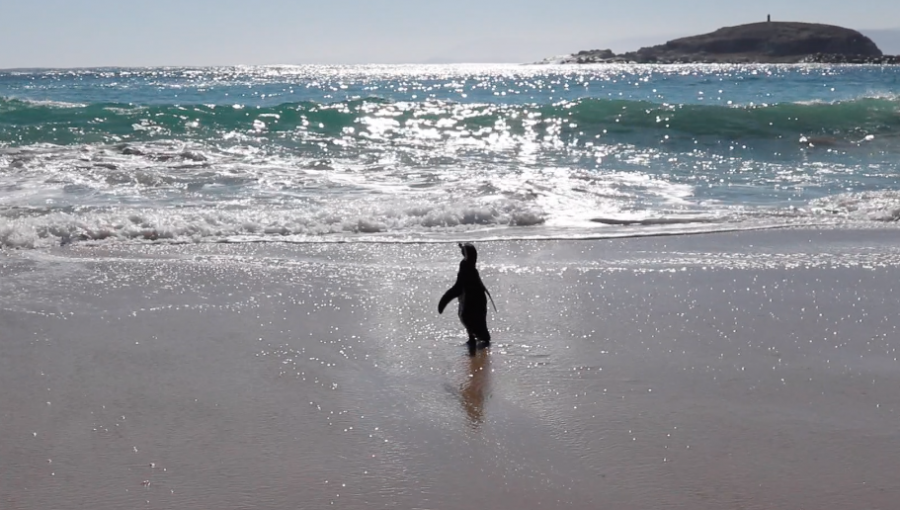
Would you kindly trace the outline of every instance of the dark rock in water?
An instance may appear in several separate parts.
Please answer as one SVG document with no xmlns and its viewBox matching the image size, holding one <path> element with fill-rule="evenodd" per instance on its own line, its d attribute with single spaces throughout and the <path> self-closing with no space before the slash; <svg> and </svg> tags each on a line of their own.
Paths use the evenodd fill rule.
<svg viewBox="0 0 900 510">
<path fill-rule="evenodd" d="M 900 64 L 900 55 L 865 56 L 861 55 L 853 55 L 831 54 L 815 53 L 817 54 L 808 55 L 801 60 L 802 63 L 819 63 L 842 64 L 862 64 L 885 65 L 896 65 Z"/>
<path fill-rule="evenodd" d="M 879 57 L 883 54 L 871 39 L 854 30 L 828 25 L 788 22 L 763 22 L 718 29 L 712 33 L 678 39 L 647 49 L 654 54 L 704 54 L 717 56 L 750 54 L 759 57 L 774 59 L 798 59 L 815 53 Z"/>
<path fill-rule="evenodd" d="M 124 155 L 130 155 L 141 156 L 145 155 L 144 152 L 139 149 L 133 147 L 127 146 L 126 146 L 121 149 L 121 153 Z"/>
<path fill-rule="evenodd" d="M 602 50 L 585 50 L 581 51 L 573 56 L 579 57 L 601 59 L 614 58 L 616 55 L 612 50 L 608 49 Z"/>
<path fill-rule="evenodd" d="M 672 40 L 664 44 L 645 48 L 618 55 L 609 50 L 597 50 L 583 51 L 562 59 L 562 63 L 619 63 L 624 62 L 647 63 L 839 63 L 894 64 L 900 63 L 900 57 L 885 56 L 872 40 L 855 30 L 829 25 L 795 22 L 762 22 L 718 29 L 711 33 Z"/>
</svg>

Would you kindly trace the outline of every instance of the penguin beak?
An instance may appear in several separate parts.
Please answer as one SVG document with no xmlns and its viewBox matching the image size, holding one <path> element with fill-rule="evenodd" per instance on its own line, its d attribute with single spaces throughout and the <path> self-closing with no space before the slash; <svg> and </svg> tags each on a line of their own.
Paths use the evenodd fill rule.
<svg viewBox="0 0 900 510">
<path fill-rule="evenodd" d="M 462 253 L 464 260 L 468 259 L 467 258 L 467 253 L 462 243 L 460 242 L 458 245 Z"/>
</svg>

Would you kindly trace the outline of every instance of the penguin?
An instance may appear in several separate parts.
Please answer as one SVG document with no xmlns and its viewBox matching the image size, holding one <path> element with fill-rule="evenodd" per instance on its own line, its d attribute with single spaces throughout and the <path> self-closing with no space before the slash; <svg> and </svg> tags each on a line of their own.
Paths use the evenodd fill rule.
<svg viewBox="0 0 900 510">
<path fill-rule="evenodd" d="M 442 295 L 438 305 L 438 312 L 442 313 L 444 309 L 452 299 L 457 298 L 459 303 L 458 314 L 460 320 L 466 329 L 469 337 L 467 344 L 471 350 L 476 344 L 476 339 L 481 341 L 486 345 L 490 345 L 491 337 L 486 323 L 487 307 L 487 296 L 497 311 L 489 292 L 483 283 L 476 267 L 477 257 L 477 251 L 472 243 L 458 243 L 464 259 L 460 263 L 456 283 Z"/>
</svg>

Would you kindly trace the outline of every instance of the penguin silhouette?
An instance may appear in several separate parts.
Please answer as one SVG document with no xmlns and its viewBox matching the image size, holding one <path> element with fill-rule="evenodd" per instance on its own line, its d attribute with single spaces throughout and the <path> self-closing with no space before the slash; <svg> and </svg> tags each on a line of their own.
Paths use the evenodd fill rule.
<svg viewBox="0 0 900 510">
<path fill-rule="evenodd" d="M 476 339 L 489 345 L 491 337 L 486 324 L 487 306 L 487 298 L 490 298 L 493 306 L 493 300 L 483 283 L 476 267 L 477 257 L 477 250 L 471 243 L 459 244 L 464 259 L 460 263 L 456 282 L 441 298 L 438 305 L 438 310 L 440 314 L 452 299 L 457 298 L 459 303 L 458 314 L 460 320 L 466 329 L 469 338 L 467 343 L 471 350 L 476 344 Z"/>
</svg>

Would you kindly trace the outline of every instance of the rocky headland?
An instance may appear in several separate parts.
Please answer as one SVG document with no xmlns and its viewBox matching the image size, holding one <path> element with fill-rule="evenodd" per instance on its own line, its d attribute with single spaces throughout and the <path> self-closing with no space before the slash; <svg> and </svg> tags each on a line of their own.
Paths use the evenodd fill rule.
<svg viewBox="0 0 900 510">
<path fill-rule="evenodd" d="M 645 47 L 636 51 L 616 54 L 610 50 L 587 50 L 557 59 L 548 59 L 546 62 L 587 64 L 596 63 L 822 63 L 859 64 L 900 64 L 900 56 L 884 55 L 873 41 L 858 31 L 831 25 L 795 22 L 774 22 L 769 21 L 722 28 L 710 33 L 676 39 L 657 46 Z"/>
</svg>

